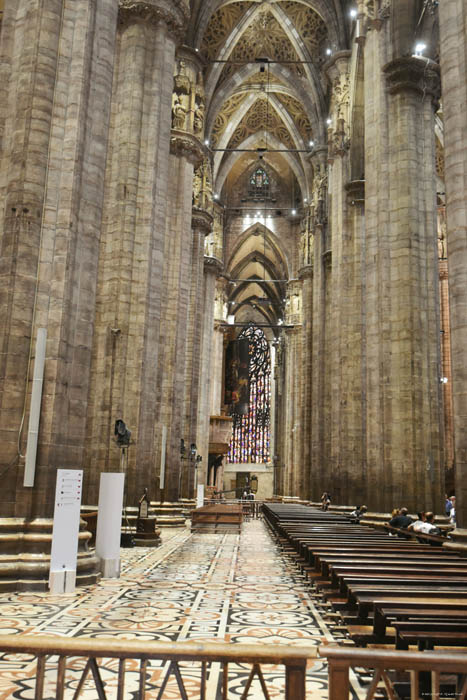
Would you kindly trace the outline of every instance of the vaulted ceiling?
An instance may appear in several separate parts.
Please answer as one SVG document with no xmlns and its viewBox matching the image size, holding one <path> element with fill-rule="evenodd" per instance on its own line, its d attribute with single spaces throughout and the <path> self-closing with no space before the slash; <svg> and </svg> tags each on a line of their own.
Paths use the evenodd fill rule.
<svg viewBox="0 0 467 700">
<path fill-rule="evenodd" d="M 260 152 L 262 164 L 276 177 L 277 197 L 292 202 L 304 202 L 311 194 L 312 171 L 309 159 L 313 144 L 324 143 L 329 102 L 327 81 L 322 69 L 331 52 L 348 48 L 351 0 L 192 0 L 192 20 L 186 42 L 196 49 L 205 62 L 206 121 L 205 138 L 213 152 L 213 189 L 221 202 L 226 202 L 252 170 Z M 230 304 L 242 317 L 251 314 L 273 324 L 281 315 L 285 287 L 283 283 L 268 283 L 288 276 L 286 257 L 263 216 L 260 229 L 247 220 L 239 244 L 228 263 L 228 271 L 233 278 L 253 280 L 233 287 Z"/>
</svg>

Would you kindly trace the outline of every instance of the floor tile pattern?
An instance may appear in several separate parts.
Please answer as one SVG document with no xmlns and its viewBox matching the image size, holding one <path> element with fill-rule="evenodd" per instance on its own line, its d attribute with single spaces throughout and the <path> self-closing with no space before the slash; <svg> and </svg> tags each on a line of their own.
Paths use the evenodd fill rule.
<svg viewBox="0 0 467 700">
<path fill-rule="evenodd" d="M 218 640 L 249 643 L 271 643 L 318 646 L 324 637 L 330 641 L 334 638 L 309 594 L 309 586 L 292 563 L 282 556 L 275 542 L 261 520 L 244 522 L 242 534 L 190 534 L 188 530 L 163 531 L 163 545 L 157 549 L 139 548 L 122 550 L 122 574 L 120 579 L 110 579 L 68 595 L 52 596 L 45 593 L 16 593 L 0 595 L 0 634 L 57 635 L 71 637 L 110 637 L 171 641 L 184 640 Z M 28 657 L 2 655 L 0 659 L 0 700 L 11 698 L 26 700 L 33 698 L 35 663 Z M 307 676 L 307 696 L 316 700 L 327 698 L 327 671 L 324 662 L 311 663 Z M 229 670 L 229 698 L 240 698 L 249 674 L 249 667 L 230 665 Z M 147 698 L 156 698 L 169 665 L 153 663 L 148 666 Z M 284 668 L 271 666 L 264 669 L 271 698 L 283 697 Z M 102 674 L 108 698 L 116 697 L 118 661 L 102 661 Z M 189 697 L 199 697 L 199 666 L 183 664 L 183 676 Z M 67 697 L 71 698 L 79 680 L 84 661 L 76 658 L 67 665 Z M 208 678 L 207 695 L 210 700 L 219 699 L 222 673 L 219 664 L 212 664 Z M 125 698 L 137 698 L 138 666 L 137 661 L 128 663 Z M 57 664 L 51 659 L 47 665 L 46 683 L 48 699 L 53 700 Z M 164 700 L 181 697 L 173 675 L 163 695 Z M 97 695 L 91 675 L 81 695 L 86 700 L 95 700 Z M 252 685 L 249 698 L 263 697 L 257 678 Z"/>
</svg>

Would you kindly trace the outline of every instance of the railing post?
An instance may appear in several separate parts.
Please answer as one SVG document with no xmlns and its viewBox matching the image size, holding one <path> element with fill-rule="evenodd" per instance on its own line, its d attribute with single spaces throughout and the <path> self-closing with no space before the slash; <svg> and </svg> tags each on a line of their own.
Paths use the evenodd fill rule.
<svg viewBox="0 0 467 700">
<path fill-rule="evenodd" d="M 286 700 L 305 700 L 306 692 L 305 676 L 306 670 L 306 663 L 299 665 L 286 665 L 286 675 L 285 696 Z"/>
<path fill-rule="evenodd" d="M 328 700 L 348 700 L 350 688 L 349 687 L 349 665 L 345 662 L 339 662 L 332 659 L 328 659 L 329 669 L 328 673 L 329 677 Z"/>
</svg>

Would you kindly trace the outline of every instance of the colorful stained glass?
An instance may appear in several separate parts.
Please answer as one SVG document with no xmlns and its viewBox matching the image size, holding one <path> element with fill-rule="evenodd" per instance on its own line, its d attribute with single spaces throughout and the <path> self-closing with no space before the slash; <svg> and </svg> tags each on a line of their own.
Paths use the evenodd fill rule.
<svg viewBox="0 0 467 700">
<path fill-rule="evenodd" d="M 233 422 L 233 430 L 228 457 L 229 463 L 262 463 L 270 461 L 270 382 L 271 368 L 269 344 L 262 330 L 251 324 L 244 328 L 239 336 L 239 340 L 245 338 L 249 339 L 249 382 L 250 386 L 249 405 L 249 410 L 246 416 L 232 412 Z"/>
</svg>

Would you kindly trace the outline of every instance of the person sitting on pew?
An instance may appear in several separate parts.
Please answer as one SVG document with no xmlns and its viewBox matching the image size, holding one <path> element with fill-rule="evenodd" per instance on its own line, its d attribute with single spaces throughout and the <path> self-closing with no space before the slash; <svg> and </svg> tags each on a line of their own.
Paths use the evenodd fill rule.
<svg viewBox="0 0 467 700">
<path fill-rule="evenodd" d="M 434 525 L 434 512 L 427 512 L 425 515 L 425 521 L 417 529 L 418 532 L 426 534 L 435 535 L 440 535 L 441 533 L 440 529 Z M 416 530 L 414 526 L 412 529 Z M 412 528 L 410 527 L 408 529 Z"/>
<path fill-rule="evenodd" d="M 421 531 L 426 532 L 426 530 L 424 530 L 426 523 L 426 517 L 424 512 L 417 512 L 418 520 L 413 521 L 412 524 L 409 525 L 407 529 L 412 531 L 417 532 Z"/>
<path fill-rule="evenodd" d="M 322 509 L 325 511 L 327 511 L 331 502 L 331 498 L 330 494 L 326 491 L 324 491 L 321 497 Z"/>
<path fill-rule="evenodd" d="M 391 527 L 402 529 L 407 529 L 412 522 L 412 518 L 408 514 L 408 510 L 405 506 L 399 509 L 399 514 L 395 516 L 388 522 Z M 397 533 L 398 537 L 404 538 L 405 537 L 402 533 Z"/>
<path fill-rule="evenodd" d="M 367 506 L 365 505 L 360 505 L 362 506 L 357 506 L 355 510 L 350 513 L 350 515 L 355 521 L 355 522 L 359 523 L 361 517 L 363 517 L 367 511 Z"/>
</svg>

